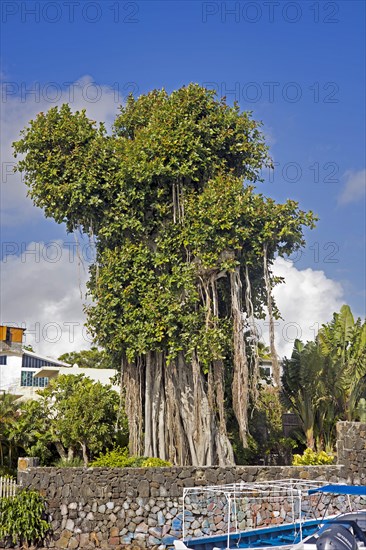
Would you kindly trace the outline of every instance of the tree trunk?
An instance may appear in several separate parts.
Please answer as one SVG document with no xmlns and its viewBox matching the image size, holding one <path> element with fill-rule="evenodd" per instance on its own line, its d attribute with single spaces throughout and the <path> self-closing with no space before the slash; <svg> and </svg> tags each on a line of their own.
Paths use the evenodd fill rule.
<svg viewBox="0 0 366 550">
<path fill-rule="evenodd" d="M 315 450 L 315 444 L 313 428 L 308 428 L 306 431 L 306 443 L 307 447 L 313 450 Z"/>
<path fill-rule="evenodd" d="M 124 371 L 123 367 L 124 363 L 122 359 L 121 365 L 120 376 L 120 381 L 119 379 L 120 384 L 119 397 L 119 406 L 116 421 L 115 429 L 116 433 L 119 430 L 121 417 L 123 411 L 124 399 L 124 393 L 123 379 Z"/>
<path fill-rule="evenodd" d="M 141 396 L 142 388 L 141 365 L 141 360 L 139 357 L 135 364 L 128 362 L 126 358 L 123 358 L 121 368 L 123 369 L 122 382 L 125 389 L 125 407 L 129 428 L 129 452 L 131 456 L 140 456 L 142 452 L 142 401 Z"/>
<path fill-rule="evenodd" d="M 187 362 L 182 352 L 168 366 L 165 361 L 164 354 L 160 352 L 149 352 L 140 363 L 140 370 L 135 364 L 124 364 L 123 384 L 126 392 L 126 412 L 129 424 L 130 443 L 129 454 L 141 454 L 142 416 L 142 406 L 144 410 L 144 455 L 158 457 L 180 465 L 210 466 L 218 464 L 223 465 L 234 464 L 233 451 L 227 435 L 224 406 L 223 365 L 222 361 L 215 362 L 208 383 L 202 372 L 197 355 L 193 354 L 191 362 Z M 144 404 L 140 397 L 142 388 L 144 392 Z"/>
<path fill-rule="evenodd" d="M 252 352 L 250 356 L 250 387 L 251 395 L 254 407 L 258 400 L 258 391 L 259 369 L 258 337 L 257 329 L 255 325 L 253 304 L 252 299 L 251 286 L 248 267 L 249 266 L 245 265 L 245 304 L 251 340 Z"/>
<path fill-rule="evenodd" d="M 199 466 L 220 464 L 221 465 L 234 464 L 233 450 L 227 436 L 224 415 L 222 377 L 222 366 L 215 365 L 215 373 L 217 384 L 217 392 L 212 377 L 211 385 L 206 388 L 207 384 L 195 353 L 190 364 L 186 361 L 182 352 L 172 363 L 166 366 L 163 353 L 151 352 L 146 359 L 145 394 L 145 454 L 170 460 L 173 464 Z M 215 409 L 218 405 L 220 409 L 218 426 Z"/>
<path fill-rule="evenodd" d="M 61 442 L 56 441 L 55 444 L 56 449 L 61 459 L 66 460 L 67 460 L 67 454 L 65 449 L 61 443 Z"/>
<path fill-rule="evenodd" d="M 263 249 L 263 256 L 264 276 L 266 288 L 267 296 L 267 306 L 269 317 L 269 329 L 270 345 L 272 365 L 273 379 L 276 386 L 278 389 L 280 386 L 280 368 L 276 349 L 275 345 L 274 322 L 273 316 L 272 297 L 272 291 L 269 271 L 267 259 L 267 244 L 264 244 Z"/>
<path fill-rule="evenodd" d="M 156 456 L 153 452 L 152 431 L 152 424 L 153 420 L 152 415 L 152 398 L 151 400 L 152 382 L 153 377 L 152 370 L 152 352 L 148 352 L 146 355 L 145 368 L 145 411 L 144 420 L 145 418 L 144 427 L 144 455 L 149 457 Z"/>
<path fill-rule="evenodd" d="M 219 466 L 235 465 L 235 461 L 232 446 L 228 438 L 226 426 L 225 403 L 224 380 L 224 366 L 222 360 L 213 361 L 212 380 L 214 387 L 214 401 L 213 405 L 216 409 L 218 414 L 218 429 L 216 432 L 216 450 Z"/>
<path fill-rule="evenodd" d="M 82 449 L 82 453 L 83 457 L 84 467 L 88 467 L 89 458 L 88 456 L 87 447 L 85 443 L 86 442 L 81 441 L 80 444 Z"/>
<path fill-rule="evenodd" d="M 248 434 L 248 417 L 249 395 L 248 365 L 244 340 L 241 296 L 242 298 L 242 286 L 240 276 L 240 269 L 238 266 L 234 271 L 230 273 L 231 295 L 231 305 L 233 324 L 233 347 L 234 355 L 233 359 L 234 365 L 234 369 L 232 387 L 233 409 L 239 426 L 239 432 L 241 441 L 244 447 L 248 446 L 247 436 Z"/>
<path fill-rule="evenodd" d="M 163 373 L 163 354 L 159 352 L 148 352 L 146 356 L 145 379 L 145 393 L 144 454 L 146 456 L 158 457 L 165 460 L 167 457 L 164 428 L 166 403 Z"/>
<path fill-rule="evenodd" d="M 183 424 L 181 417 L 181 404 L 177 384 L 177 366 L 178 358 L 169 365 L 164 365 L 165 394 L 166 408 L 165 431 L 165 447 L 168 460 L 177 465 L 190 465 L 190 458 L 187 439 Z"/>
<path fill-rule="evenodd" d="M 212 412 L 210 409 L 207 395 L 204 388 L 204 381 L 200 366 L 196 354 L 193 354 L 191 363 L 187 364 L 182 354 L 179 354 L 178 359 L 173 366 L 167 367 L 167 371 L 171 377 L 171 382 L 170 386 L 174 391 L 174 401 L 179 404 L 179 425 L 183 427 L 184 433 L 184 437 L 179 446 L 181 456 L 178 455 L 178 461 L 182 464 L 191 464 L 194 466 L 215 465 L 214 447 L 213 443 L 215 438 L 216 427 L 214 421 Z"/>
<path fill-rule="evenodd" d="M 163 361 L 163 354 L 159 352 L 155 352 L 155 367 L 152 388 L 152 405 L 151 409 L 152 419 L 152 439 L 153 455 L 165 460 L 167 459 L 167 453 L 165 445 L 165 432 L 164 428 L 165 424 L 165 416 L 166 406 L 165 389 L 163 373 L 164 366 Z"/>
</svg>

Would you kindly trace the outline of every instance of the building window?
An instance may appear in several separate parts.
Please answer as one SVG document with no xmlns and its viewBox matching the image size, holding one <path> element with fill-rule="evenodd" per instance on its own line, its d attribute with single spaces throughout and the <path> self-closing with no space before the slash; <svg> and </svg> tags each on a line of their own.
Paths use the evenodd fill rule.
<svg viewBox="0 0 366 550">
<path fill-rule="evenodd" d="M 7 363 L 7 356 L 5 355 L 1 355 L 0 358 L 0 365 L 6 365 Z"/>
<path fill-rule="evenodd" d="M 35 371 L 21 371 L 21 386 L 28 387 L 36 387 L 43 388 L 47 386 L 49 381 L 48 377 L 44 377 L 34 378 L 33 374 L 34 376 Z"/>
<path fill-rule="evenodd" d="M 266 367 L 260 366 L 260 373 L 262 377 L 266 377 L 270 378 L 272 376 L 271 367 Z"/>
<path fill-rule="evenodd" d="M 54 362 L 42 359 L 25 354 L 23 354 L 22 359 L 22 368 L 30 368 L 37 369 L 42 367 L 43 366 L 58 366 L 58 364 Z"/>
</svg>

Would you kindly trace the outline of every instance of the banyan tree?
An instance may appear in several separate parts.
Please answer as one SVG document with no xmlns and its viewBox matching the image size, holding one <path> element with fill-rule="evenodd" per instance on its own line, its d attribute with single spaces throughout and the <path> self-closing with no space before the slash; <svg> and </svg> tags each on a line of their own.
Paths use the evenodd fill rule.
<svg viewBox="0 0 366 550">
<path fill-rule="evenodd" d="M 291 200 L 281 204 L 256 192 L 254 186 L 263 168 L 272 164 L 259 126 L 249 113 L 216 98 L 215 93 L 197 85 L 189 85 L 169 94 L 164 90 L 156 90 L 135 100 L 131 95 L 116 117 L 112 133 L 88 118 L 85 112 L 73 112 L 67 104 L 39 114 L 21 134 L 21 139 L 14 144 L 15 154 L 24 154 L 17 167 L 24 172 L 30 195 L 36 205 L 44 209 L 45 215 L 65 224 L 69 232 L 80 230 L 93 237 L 98 257 L 90 269 L 89 290 L 93 305 L 88 308 L 88 322 L 97 343 L 120 358 L 121 384 L 129 426 L 131 453 L 158 456 L 178 464 L 209 465 L 234 463 L 234 455 L 228 431 L 228 410 L 244 448 L 248 441 L 248 415 L 255 402 L 258 380 L 258 359 L 256 321 L 269 311 L 272 355 L 275 383 L 279 383 L 278 363 L 273 338 L 273 316 L 278 314 L 271 290 L 276 282 L 271 269 L 275 256 L 290 254 L 303 244 L 303 227 L 314 225 L 313 215 L 299 210 L 297 203 Z"/>
</svg>

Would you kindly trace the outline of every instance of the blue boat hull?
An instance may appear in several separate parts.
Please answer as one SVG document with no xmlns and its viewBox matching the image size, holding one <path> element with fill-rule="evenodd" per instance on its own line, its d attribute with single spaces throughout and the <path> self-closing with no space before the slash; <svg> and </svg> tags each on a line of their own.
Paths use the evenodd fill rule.
<svg viewBox="0 0 366 550">
<path fill-rule="evenodd" d="M 296 544 L 301 540 L 299 523 L 287 524 L 264 528 L 260 528 L 237 533 L 231 533 L 229 541 L 230 548 L 258 548 L 284 546 Z M 185 545 L 193 550 L 212 550 L 213 548 L 226 549 L 228 546 L 228 538 L 226 533 L 225 535 L 209 536 L 184 540 Z M 316 532 L 322 520 L 306 520 L 301 526 L 302 538 L 309 536 Z"/>
</svg>

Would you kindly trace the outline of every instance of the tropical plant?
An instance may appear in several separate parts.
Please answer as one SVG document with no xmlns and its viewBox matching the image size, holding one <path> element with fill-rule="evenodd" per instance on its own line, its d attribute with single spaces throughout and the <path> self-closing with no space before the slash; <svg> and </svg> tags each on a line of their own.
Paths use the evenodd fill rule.
<svg viewBox="0 0 366 550">
<path fill-rule="evenodd" d="M 336 421 L 341 420 L 356 420 L 364 417 L 363 400 L 366 396 L 366 352 L 365 325 L 359 318 L 355 322 L 349 306 L 342 306 L 341 311 L 333 314 L 333 320 L 321 327 L 315 341 L 305 344 L 296 340 L 291 359 L 285 359 L 283 365 L 282 390 L 282 399 L 286 408 L 294 412 L 297 416 L 304 434 L 307 448 L 330 451 L 334 448 L 336 437 Z"/>
<path fill-rule="evenodd" d="M 281 395 L 285 408 L 294 411 L 300 422 L 302 430 L 305 435 L 307 448 L 315 449 L 315 439 L 314 432 L 317 402 L 317 388 L 323 367 L 323 359 L 319 354 L 315 343 L 309 343 L 305 346 L 301 341 L 296 340 L 294 346 L 291 359 L 284 358 Z"/>
<path fill-rule="evenodd" d="M 322 465 L 333 464 L 335 459 L 334 455 L 327 453 L 324 451 L 317 452 L 312 449 L 308 448 L 304 451 L 303 455 L 297 454 L 294 455 L 292 464 L 295 466 L 308 465 Z"/>
<path fill-rule="evenodd" d="M 324 326 L 319 330 L 318 339 L 322 354 L 327 358 L 333 369 L 337 371 L 338 385 L 342 395 L 341 404 L 341 412 L 343 419 L 352 420 L 357 416 L 357 407 L 360 399 L 366 396 L 366 322 L 362 322 L 360 318 L 355 321 L 349 305 L 343 305 L 339 313 L 334 313 L 332 321 Z"/>
<path fill-rule="evenodd" d="M 12 468 L 14 458 L 16 458 L 15 453 L 15 448 L 10 436 L 11 430 L 16 422 L 19 412 L 19 404 L 17 396 L 7 393 L 2 393 L 0 396 L 0 466 L 2 467 L 7 466 L 8 468 Z"/>
<path fill-rule="evenodd" d="M 97 258 L 91 269 L 89 289 L 94 304 L 88 308 L 89 327 L 100 346 L 119 357 L 129 426 L 130 454 L 159 457 L 175 463 L 201 465 L 233 463 L 234 457 L 228 434 L 226 410 L 230 410 L 243 446 L 248 446 L 248 411 L 251 400 L 256 400 L 259 363 L 253 328 L 254 318 L 262 316 L 267 306 L 270 315 L 271 351 L 275 380 L 279 386 L 279 369 L 273 334 L 273 318 L 278 312 L 272 298 L 272 287 L 278 281 L 272 276 L 271 267 L 276 255 L 290 254 L 304 244 L 303 226 L 314 226 L 314 215 L 299 210 L 297 203 L 291 200 L 281 204 L 255 193 L 253 185 L 259 179 L 261 167 L 272 164 L 258 123 L 247 113 L 216 99 L 214 91 L 192 84 L 169 94 L 164 90 L 156 90 L 137 99 L 130 96 L 115 120 L 112 136 L 107 134 L 103 125 L 98 127 L 81 112 L 72 113 L 69 106 L 55 107 L 38 115 L 22 133 L 20 140 L 14 144 L 15 154 L 25 154 L 17 168 L 23 172 L 33 202 L 70 231 L 80 229 L 95 239 Z"/>
<path fill-rule="evenodd" d="M 0 499 L 0 541 L 9 538 L 13 544 L 27 545 L 27 547 L 31 544 L 37 544 L 43 540 L 50 528 L 50 525 L 46 518 L 45 509 L 45 503 L 43 497 L 36 491 L 24 489 L 18 492 L 15 497 L 5 498 Z"/>
<path fill-rule="evenodd" d="M 9 440 L 13 442 L 22 453 L 31 456 L 39 457 L 41 465 L 47 465 L 54 459 L 55 451 L 54 447 L 55 441 L 52 432 L 52 416 L 50 404 L 41 397 L 39 400 L 29 400 L 21 403 L 17 420 L 11 427 L 9 431 Z"/>
</svg>

